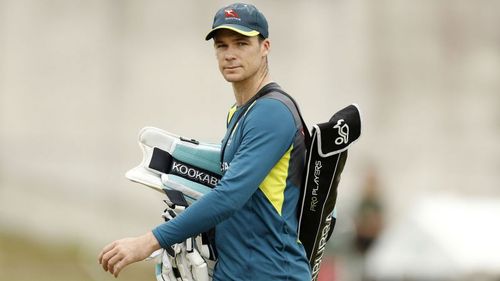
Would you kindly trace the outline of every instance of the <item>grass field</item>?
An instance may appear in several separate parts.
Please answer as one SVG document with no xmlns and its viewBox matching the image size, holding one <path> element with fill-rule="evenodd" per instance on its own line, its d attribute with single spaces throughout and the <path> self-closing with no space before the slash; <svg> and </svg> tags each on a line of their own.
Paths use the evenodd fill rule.
<svg viewBox="0 0 500 281">
<path fill-rule="evenodd" d="M 117 280 L 111 275 L 103 271 L 100 267 L 97 261 L 97 253 L 91 254 L 80 246 L 67 244 L 53 243 L 48 244 L 35 241 L 28 238 L 19 237 L 9 234 L 0 233 L 0 281 L 7 281 L 87 281 L 96 281 Z M 154 271 L 154 267 L 152 263 L 142 262 L 133 265 L 125 269 L 120 275 L 119 280 L 124 281 L 140 280 L 142 281 L 155 280 Z"/>
<path fill-rule="evenodd" d="M 44 243 L 25 237 L 21 237 L 11 234 L 5 234 L 0 231 L 0 281 L 104 281 L 117 280 L 111 274 L 104 272 L 98 263 L 97 258 L 98 252 L 84 249 L 82 246 L 76 244 L 60 243 L 53 242 L 49 243 Z M 123 281 L 152 281 L 156 280 L 154 273 L 154 265 L 150 262 L 139 262 L 128 267 L 121 272 L 118 280 Z M 319 280 L 324 281 L 329 281 L 333 278 L 328 274 L 333 274 L 327 265 L 329 261 L 327 259 L 322 268 Z"/>
</svg>

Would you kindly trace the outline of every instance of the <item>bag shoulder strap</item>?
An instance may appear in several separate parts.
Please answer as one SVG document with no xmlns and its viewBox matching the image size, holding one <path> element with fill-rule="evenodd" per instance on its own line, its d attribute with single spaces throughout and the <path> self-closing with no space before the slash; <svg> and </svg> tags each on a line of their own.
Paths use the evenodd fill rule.
<svg viewBox="0 0 500 281">
<path fill-rule="evenodd" d="M 276 87 L 272 87 L 264 94 L 267 94 L 273 92 L 277 92 L 283 95 L 289 99 L 293 104 L 296 110 L 302 124 L 302 126 L 305 144 L 306 149 L 308 150 L 311 144 L 311 135 L 309 130 L 305 122 L 301 113 L 298 105 L 292 96 L 291 96 L 287 93 L 281 89 Z"/>
<path fill-rule="evenodd" d="M 228 139 L 233 133 L 236 128 L 242 117 L 246 115 L 248 111 L 255 103 L 259 99 L 270 93 L 275 92 L 279 93 L 291 100 L 296 110 L 302 124 L 302 132 L 304 136 L 304 140 L 305 144 L 306 152 L 308 151 L 311 144 L 311 135 L 309 130 L 303 118 L 297 103 L 291 96 L 280 88 L 276 86 L 272 86 L 270 87 L 261 89 L 252 99 L 248 103 L 248 104 L 242 113 L 239 114 L 236 120 L 230 130 L 228 135 Z M 227 139 L 225 143 L 221 146 L 221 164 L 222 170 L 224 155 L 227 143 Z M 227 122 L 228 126 L 233 116 L 232 113 L 230 117 L 228 114 L 228 118 Z"/>
</svg>

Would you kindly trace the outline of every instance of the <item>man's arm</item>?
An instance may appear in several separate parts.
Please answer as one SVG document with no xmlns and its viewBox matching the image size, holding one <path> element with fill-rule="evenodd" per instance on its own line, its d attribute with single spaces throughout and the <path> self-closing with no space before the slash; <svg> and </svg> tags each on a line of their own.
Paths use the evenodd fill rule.
<svg viewBox="0 0 500 281">
<path fill-rule="evenodd" d="M 248 114 L 242 128 L 243 132 L 242 141 L 226 173 L 215 189 L 202 197 L 174 219 L 164 223 L 142 236 L 118 240 L 106 246 L 99 256 L 99 261 L 105 270 L 117 276 L 124 267 L 131 263 L 142 260 L 161 247 L 166 248 L 212 228 L 218 223 L 229 217 L 246 203 L 273 167 L 290 147 L 297 131 L 293 117 L 288 108 L 278 100 L 261 98 Z"/>
<path fill-rule="evenodd" d="M 166 247 L 213 228 L 217 224 L 229 217 L 244 205 L 258 188 L 269 172 L 276 164 L 290 147 L 297 131 L 293 116 L 287 107 L 279 100 L 262 98 L 257 103 L 248 113 L 245 122 L 241 124 L 243 132 L 242 141 L 228 169 L 217 187 L 188 208 L 181 214 L 174 219 L 161 225 L 154 229 L 153 233 L 160 243 L 162 247 Z"/>
</svg>

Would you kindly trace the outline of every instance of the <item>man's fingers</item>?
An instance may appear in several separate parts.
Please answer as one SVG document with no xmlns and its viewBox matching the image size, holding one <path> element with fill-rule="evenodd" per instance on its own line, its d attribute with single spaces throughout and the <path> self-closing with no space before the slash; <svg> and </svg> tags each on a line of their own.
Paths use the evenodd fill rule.
<svg viewBox="0 0 500 281">
<path fill-rule="evenodd" d="M 147 234 L 139 237 L 125 238 L 114 242 L 104 247 L 98 258 L 104 270 L 108 271 L 117 277 L 121 270 L 128 265 L 137 261 L 142 260 L 152 253 L 151 252 L 160 247 L 156 239 L 151 232 Z"/>
<path fill-rule="evenodd" d="M 110 257 L 110 258 L 107 263 L 107 267 L 108 271 L 112 274 L 115 272 L 116 268 L 116 266 L 124 257 L 123 253 L 119 252 L 114 255 L 115 256 Z"/>
<path fill-rule="evenodd" d="M 115 247 L 116 243 L 116 241 L 113 242 L 105 246 L 99 255 L 98 260 L 99 258 L 99 263 L 102 264 L 103 256 L 108 252 Z"/>
<path fill-rule="evenodd" d="M 112 274 L 116 277 L 118 277 L 119 274 L 122 269 L 130 263 L 129 259 L 127 259 L 126 257 L 122 259 L 114 266 Z"/>
<path fill-rule="evenodd" d="M 108 251 L 102 256 L 102 260 L 101 264 L 103 269 L 106 271 L 108 271 L 110 266 L 109 267 L 109 263 L 110 259 L 111 259 L 119 253 L 119 251 L 117 247 L 114 247 Z"/>
</svg>

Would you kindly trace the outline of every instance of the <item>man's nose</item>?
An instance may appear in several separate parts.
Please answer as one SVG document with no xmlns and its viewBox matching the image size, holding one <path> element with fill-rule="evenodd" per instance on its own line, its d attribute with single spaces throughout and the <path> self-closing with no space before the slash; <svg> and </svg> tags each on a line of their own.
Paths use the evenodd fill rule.
<svg viewBox="0 0 500 281">
<path fill-rule="evenodd" d="M 230 47 L 228 47 L 228 48 L 224 54 L 224 59 L 228 61 L 230 60 L 234 60 L 236 58 L 234 50 Z"/>
</svg>

